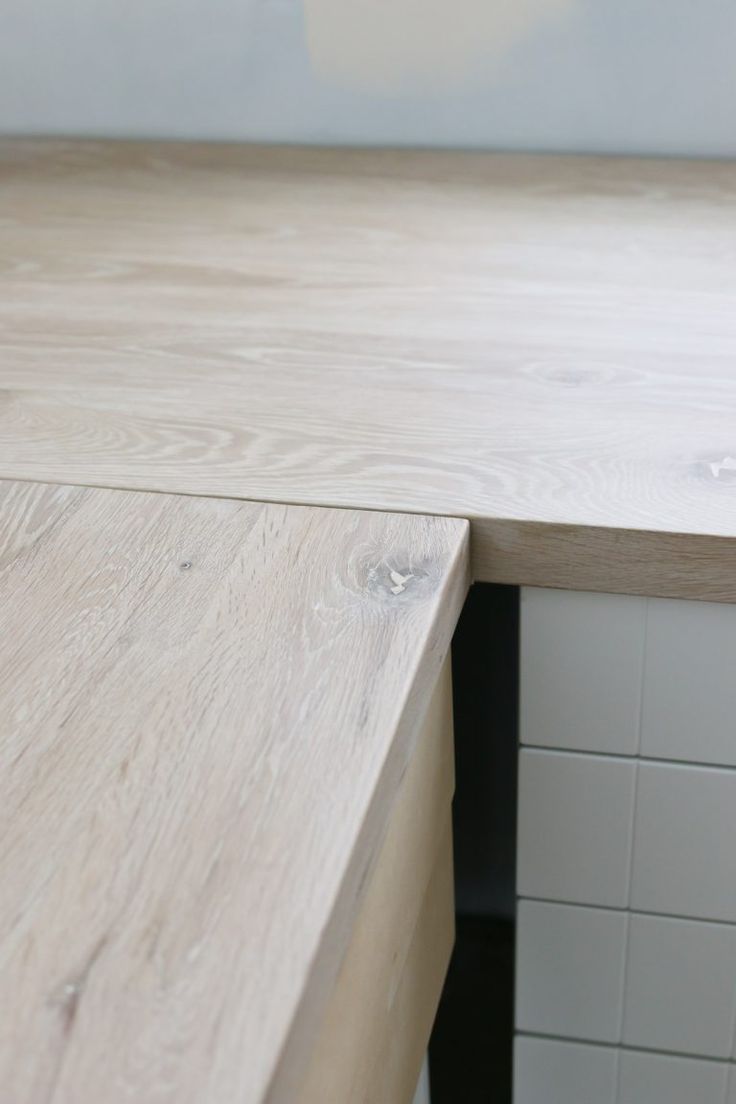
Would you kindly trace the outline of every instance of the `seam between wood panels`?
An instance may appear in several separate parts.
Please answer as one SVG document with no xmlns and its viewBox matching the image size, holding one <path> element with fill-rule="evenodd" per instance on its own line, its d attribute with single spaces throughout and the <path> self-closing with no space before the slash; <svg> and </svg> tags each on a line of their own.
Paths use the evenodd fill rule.
<svg viewBox="0 0 736 1104">
<path fill-rule="evenodd" d="M 91 482 L 77 479 L 45 478 L 20 474 L 5 474 L 0 469 L 0 482 L 32 484 L 155 495 L 166 497 L 179 497 L 244 502 L 256 505 L 270 505 L 334 511 L 373 513 L 405 517 L 428 517 L 451 521 L 465 522 L 470 531 L 478 518 L 459 513 L 455 514 L 425 509 L 396 508 L 353 504 L 338 504 L 327 502 L 271 496 L 264 497 L 207 491 L 179 489 L 173 490 L 123 483 Z M 469 544 L 468 558 L 471 583 L 477 581 L 472 573 L 473 560 L 472 549 Z M 489 520 L 509 520 L 503 518 Z"/>
<path fill-rule="evenodd" d="M 666 538 L 683 536 L 729 543 L 736 547 L 736 536 L 701 533 L 684 534 L 674 531 L 592 524 L 580 525 L 570 522 L 558 522 L 546 518 L 516 517 L 501 514 L 492 516 L 463 512 L 456 513 L 425 507 L 371 505 L 286 497 L 277 494 L 263 495 L 228 493 L 215 490 L 163 489 L 142 483 L 91 481 L 75 477 L 59 478 L 48 475 L 41 477 L 16 471 L 7 474 L 0 468 L 0 481 L 16 482 L 205 499 L 214 499 L 264 505 L 278 505 L 316 509 L 377 513 L 386 515 L 428 517 L 466 522 L 470 529 L 469 571 L 471 583 L 480 582 L 496 585 L 527 586 L 536 589 L 544 587 L 578 593 L 610 594 L 616 596 L 652 598 L 705 602 L 736 606 L 736 597 L 699 593 L 663 592 L 648 595 L 645 588 L 606 590 L 604 585 L 597 587 L 593 583 L 582 589 L 575 586 L 559 586 L 554 579 L 540 581 L 537 571 L 533 580 L 517 576 L 487 574 L 478 570 L 475 542 L 480 538 L 486 544 L 490 543 L 488 534 L 480 532 L 481 527 L 499 525 L 528 526 L 532 531 L 564 527 L 573 531 L 585 529 L 591 533 L 610 532 Z M 492 553 L 486 550 L 484 563 Z"/>
</svg>

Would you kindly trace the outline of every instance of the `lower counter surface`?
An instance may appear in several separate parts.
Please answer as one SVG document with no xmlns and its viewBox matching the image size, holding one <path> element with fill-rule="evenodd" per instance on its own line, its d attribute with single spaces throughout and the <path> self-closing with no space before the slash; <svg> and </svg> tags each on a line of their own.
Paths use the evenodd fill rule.
<svg viewBox="0 0 736 1104">
<path fill-rule="evenodd" d="M 346 953 L 381 867 L 381 846 L 410 788 L 430 703 L 467 587 L 467 523 L 449 520 L 14 482 L 0 483 L 1 752 L 0 835 L 0 980 L 9 1014 L 0 1033 L 0 1082 L 4 1099 L 27 1102 L 138 1101 L 292 1103 L 303 1080 Z M 434 946 L 440 984 L 450 936 L 451 902 L 445 835 L 452 775 L 436 781 L 437 803 L 425 884 L 416 890 L 416 939 L 408 941 L 406 967 L 422 930 L 421 903 L 434 885 L 444 910 L 430 910 L 432 923 L 443 916 Z M 427 1039 L 413 1041 L 411 1099 Z M 436 984 L 423 1001 L 431 1018 Z"/>
</svg>

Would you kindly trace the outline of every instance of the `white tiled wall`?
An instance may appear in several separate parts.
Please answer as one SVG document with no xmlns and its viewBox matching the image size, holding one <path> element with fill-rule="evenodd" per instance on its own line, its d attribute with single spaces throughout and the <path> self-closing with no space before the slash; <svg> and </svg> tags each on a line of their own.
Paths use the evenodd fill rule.
<svg viewBox="0 0 736 1104">
<path fill-rule="evenodd" d="M 721 1104 L 726 1098 L 728 1067 L 725 1063 L 709 1062 L 659 1054 L 622 1050 L 620 1060 L 618 1104 Z"/>
<path fill-rule="evenodd" d="M 625 755 L 638 755 L 651 758 L 736 767 L 736 607 L 724 604 L 526 588 L 522 592 L 520 729 L 522 744 Z"/>
<path fill-rule="evenodd" d="M 539 1038 L 519 1035 L 515 1043 L 514 1072 L 514 1104 L 736 1104 L 736 1077 L 732 1078 L 731 1095 L 729 1095 L 729 1066 L 722 1062 Z"/>
<path fill-rule="evenodd" d="M 625 913 L 532 901 L 521 900 L 517 915 L 516 1024 L 520 1031 L 607 1042 L 619 1042 L 621 1034 L 622 1006 L 627 917 Z"/>
<path fill-rule="evenodd" d="M 522 744 L 632 755 L 637 754 L 646 604 L 641 598 L 524 588 L 521 597 L 521 656 L 522 690 L 520 701 L 520 727 Z"/>
<path fill-rule="evenodd" d="M 612 907 L 736 923 L 736 771 L 522 748 L 520 759 L 517 889 L 520 896 Z"/>
<path fill-rule="evenodd" d="M 615 1049 L 520 1036 L 515 1040 L 514 1065 L 514 1090 L 515 1104 L 616 1104 L 617 1054 Z"/>
<path fill-rule="evenodd" d="M 642 755 L 652 757 L 736 766 L 736 607 L 723 604 L 649 599 L 646 647 L 646 679 L 644 685 L 642 724 Z"/>
<path fill-rule="evenodd" d="M 519 902 L 516 1018 L 519 1031 L 609 1043 L 623 1042 L 633 1047 L 729 1059 L 733 1053 L 736 1004 L 736 928 L 730 925 L 717 925 L 608 910 L 524 900 Z"/>
<path fill-rule="evenodd" d="M 732 1053 L 734 1041 L 734 1016 L 736 997 L 736 927 L 634 914 L 630 918 L 626 971 L 626 985 L 622 1041 L 633 1046 L 728 1059 Z"/>
<path fill-rule="evenodd" d="M 517 863 L 517 891 L 523 896 L 624 908 L 628 906 L 631 845 L 634 818 L 635 762 L 540 750 L 525 750 L 521 752 L 519 790 L 519 821 Z"/>
<path fill-rule="evenodd" d="M 515 1104 L 549 1104 L 558 1098 L 577 1104 L 736 1104 L 736 606 L 542 590 L 522 591 L 521 726 L 518 869 L 517 1028 Z"/>
<path fill-rule="evenodd" d="M 736 924 L 736 771 L 645 762 L 638 766 L 638 794 L 634 848 L 631 904 L 635 909 L 731 922 Z M 733 720 L 736 743 L 736 711 Z"/>
</svg>

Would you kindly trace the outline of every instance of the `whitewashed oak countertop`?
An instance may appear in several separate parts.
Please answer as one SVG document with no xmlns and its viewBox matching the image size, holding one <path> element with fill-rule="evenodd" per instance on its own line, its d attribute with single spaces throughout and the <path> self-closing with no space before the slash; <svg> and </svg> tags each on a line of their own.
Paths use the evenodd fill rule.
<svg viewBox="0 0 736 1104">
<path fill-rule="evenodd" d="M 736 162 L 385 150 L 329 150 L 227 145 L 5 139 L 0 144 L 0 477 L 464 517 L 471 521 L 474 578 L 494 581 L 730 601 L 736 599 L 733 540 L 736 535 Z"/>
<path fill-rule="evenodd" d="M 0 975 L 4 1011 L 0 1024 L 0 1099 L 16 1104 L 143 1101 L 206 1104 L 293 1101 L 375 861 L 467 588 L 467 524 L 463 521 L 5 481 L 0 483 Z"/>
</svg>

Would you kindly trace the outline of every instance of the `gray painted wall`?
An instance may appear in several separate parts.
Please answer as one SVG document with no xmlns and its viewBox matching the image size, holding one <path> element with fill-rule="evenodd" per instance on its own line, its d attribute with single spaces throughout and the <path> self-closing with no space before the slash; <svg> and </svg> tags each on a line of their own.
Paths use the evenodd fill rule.
<svg viewBox="0 0 736 1104">
<path fill-rule="evenodd" d="M 350 74 L 352 51 L 381 53 L 381 34 L 395 62 L 404 53 L 409 80 L 360 83 L 314 62 L 315 19 L 329 19 L 329 0 L 69 0 L 0 0 L 0 132 L 17 132 L 194 137 L 670 153 L 736 156 L 736 0 L 522 0 L 527 5 L 556 4 L 558 9 L 511 37 L 503 49 L 480 52 L 450 80 L 433 80 L 414 63 L 431 41 L 472 41 L 473 32 L 459 40 L 452 30 L 473 28 L 483 4 L 500 6 L 502 21 L 521 0 L 341 0 L 355 8 L 355 19 L 341 22 L 346 72 Z"/>
</svg>

